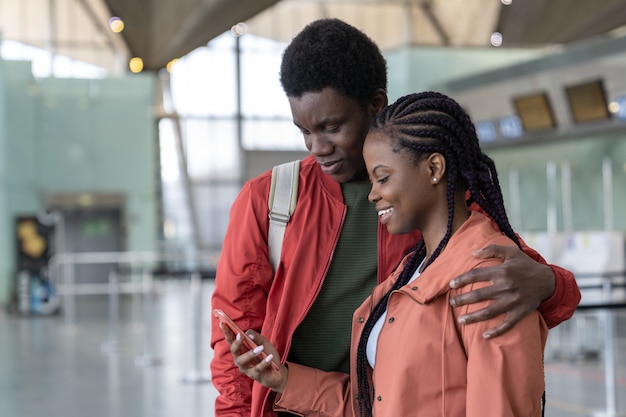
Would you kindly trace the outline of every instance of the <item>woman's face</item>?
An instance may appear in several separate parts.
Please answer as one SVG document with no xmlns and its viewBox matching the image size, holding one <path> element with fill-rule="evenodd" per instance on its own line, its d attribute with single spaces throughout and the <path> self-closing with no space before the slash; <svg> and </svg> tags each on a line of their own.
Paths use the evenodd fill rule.
<svg viewBox="0 0 626 417">
<path fill-rule="evenodd" d="M 416 229 L 422 230 L 434 216 L 441 216 L 441 210 L 437 207 L 442 197 L 436 192 L 433 182 L 440 181 L 432 167 L 428 156 L 416 163 L 411 160 L 408 151 L 403 150 L 398 152 L 393 152 L 391 139 L 383 133 L 375 131 L 368 134 L 364 144 L 363 153 L 372 188 L 368 198 L 374 203 L 379 216 L 379 221 L 387 227 L 389 233 L 394 234 L 408 233 Z"/>
<path fill-rule="evenodd" d="M 330 88 L 326 88 L 318 92 L 308 92 L 299 97 L 289 97 L 289 101 L 294 123 L 300 130 L 304 137 L 306 147 L 316 158 L 321 167 L 322 171 L 340 183 L 365 179 L 366 175 L 363 159 L 363 144 L 371 121 L 378 109 L 373 104 L 364 109 L 355 99 L 347 97 Z"/>
</svg>

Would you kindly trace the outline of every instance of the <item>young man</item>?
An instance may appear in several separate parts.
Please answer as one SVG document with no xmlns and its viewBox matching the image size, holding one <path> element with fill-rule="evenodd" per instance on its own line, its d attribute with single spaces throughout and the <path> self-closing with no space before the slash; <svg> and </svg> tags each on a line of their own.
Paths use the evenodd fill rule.
<svg viewBox="0 0 626 417">
<path fill-rule="evenodd" d="M 378 222 L 376 210 L 367 199 L 370 189 L 362 153 L 365 136 L 374 117 L 388 101 L 386 93 L 386 63 L 377 46 L 362 32 L 338 19 L 322 19 L 309 25 L 286 47 L 281 66 L 281 83 L 288 97 L 295 125 L 300 129 L 311 155 L 301 162 L 297 208 L 286 229 L 280 263 L 275 274 L 268 258 L 268 197 L 271 173 L 267 172 L 247 182 L 231 208 L 231 221 L 224 240 L 212 298 L 212 307 L 224 310 L 243 329 L 255 329 L 268 338 L 280 353 L 281 359 L 327 371 L 349 372 L 349 356 L 351 317 L 376 284 L 388 277 L 402 258 L 420 240 L 419 232 L 392 236 Z M 467 324 L 505 314 L 499 326 L 486 332 L 484 337 L 495 337 L 507 330 L 528 313 L 538 308 L 551 328 L 572 316 L 581 297 L 572 274 L 556 266 L 548 266 L 536 252 L 524 246 L 525 253 L 516 248 L 494 246 L 476 256 L 503 258 L 503 265 L 474 270 L 452 281 L 451 286 L 456 287 L 479 281 L 491 281 L 492 285 L 450 300 L 454 306 L 492 299 L 491 305 L 468 316 L 461 316 L 460 321 Z M 222 330 L 213 322 L 211 343 L 214 353 L 211 368 L 213 382 L 220 394 L 216 401 L 215 416 L 276 416 L 271 407 L 270 391 L 239 372 L 234 363 Z"/>
</svg>

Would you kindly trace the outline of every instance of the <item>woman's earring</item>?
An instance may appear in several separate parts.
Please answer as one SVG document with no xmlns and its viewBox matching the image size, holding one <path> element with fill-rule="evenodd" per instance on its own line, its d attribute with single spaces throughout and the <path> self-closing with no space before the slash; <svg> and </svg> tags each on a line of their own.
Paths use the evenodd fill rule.
<svg viewBox="0 0 626 417">
<path fill-rule="evenodd" d="M 432 180 L 433 183 L 437 183 L 438 179 L 437 177 L 433 177 Z"/>
</svg>

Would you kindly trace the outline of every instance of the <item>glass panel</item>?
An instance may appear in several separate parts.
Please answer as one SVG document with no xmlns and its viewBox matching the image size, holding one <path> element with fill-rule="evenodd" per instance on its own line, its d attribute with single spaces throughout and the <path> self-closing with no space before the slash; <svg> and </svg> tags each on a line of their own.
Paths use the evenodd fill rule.
<svg viewBox="0 0 626 417">
<path fill-rule="evenodd" d="M 203 184 L 194 186 L 195 198 L 199 216 L 198 216 L 200 240 L 203 247 L 211 249 L 221 248 L 228 223 L 230 208 L 240 190 L 240 185 L 237 183 L 222 183 L 220 184 Z"/>
<path fill-rule="evenodd" d="M 192 246 L 193 239 L 190 214 L 187 204 L 187 200 L 182 182 L 178 181 L 173 183 L 164 183 L 162 189 L 163 202 L 164 236 L 166 240 L 178 242 L 181 247 Z"/>
<path fill-rule="evenodd" d="M 241 58 L 242 110 L 244 117 L 252 117 L 257 116 L 270 117 L 279 116 L 291 119 L 291 114 L 288 101 L 283 91 L 279 78 L 281 58 L 285 45 L 280 43 L 248 35 L 240 37 L 242 54 Z"/>
<path fill-rule="evenodd" d="M 160 149 L 161 180 L 165 183 L 175 183 L 179 181 L 180 177 L 180 172 L 175 139 L 173 128 L 173 122 L 169 119 L 162 119 L 159 123 Z"/>
<path fill-rule="evenodd" d="M 306 150 L 301 132 L 296 128 L 291 119 L 258 119 L 254 120 L 244 120 L 242 128 L 242 134 L 243 148 L 246 150 Z"/>
<path fill-rule="evenodd" d="M 219 42 L 208 47 L 198 48 L 179 60 L 172 68 L 171 77 L 171 86 L 174 105 L 178 113 L 182 115 L 205 115 L 236 116 L 236 62 L 233 48 L 223 46 L 224 42 Z"/>
<path fill-rule="evenodd" d="M 198 233 L 202 247 L 219 250 L 227 227 L 229 210 L 240 189 L 240 146 L 237 125 L 236 39 L 227 32 L 210 43 L 208 47 L 199 48 L 177 62 L 173 67 L 170 77 L 174 109 L 180 116 L 180 126 L 198 219 Z M 301 133 L 293 124 L 289 105 L 279 81 L 279 70 L 284 44 L 250 35 L 239 37 L 241 56 L 241 72 L 242 148 L 253 150 L 306 150 Z M 194 235 L 187 198 L 179 169 L 172 121 L 162 121 L 161 126 L 161 141 L 165 238 L 180 245 L 189 245 Z"/>
<path fill-rule="evenodd" d="M 237 142 L 237 129 L 236 122 L 230 118 L 226 120 L 191 120 L 181 121 L 187 159 L 187 167 L 191 180 L 206 179 L 237 179 L 239 175 L 239 146 Z"/>
</svg>

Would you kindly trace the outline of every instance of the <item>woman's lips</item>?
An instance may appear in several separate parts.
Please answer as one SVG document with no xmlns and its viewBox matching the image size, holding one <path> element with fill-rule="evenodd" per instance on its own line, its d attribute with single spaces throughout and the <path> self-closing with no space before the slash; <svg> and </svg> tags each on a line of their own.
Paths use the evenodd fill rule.
<svg viewBox="0 0 626 417">
<path fill-rule="evenodd" d="M 378 212 L 379 220 L 381 224 L 386 224 L 393 211 L 393 208 L 386 208 L 388 209 L 379 210 Z"/>
</svg>

